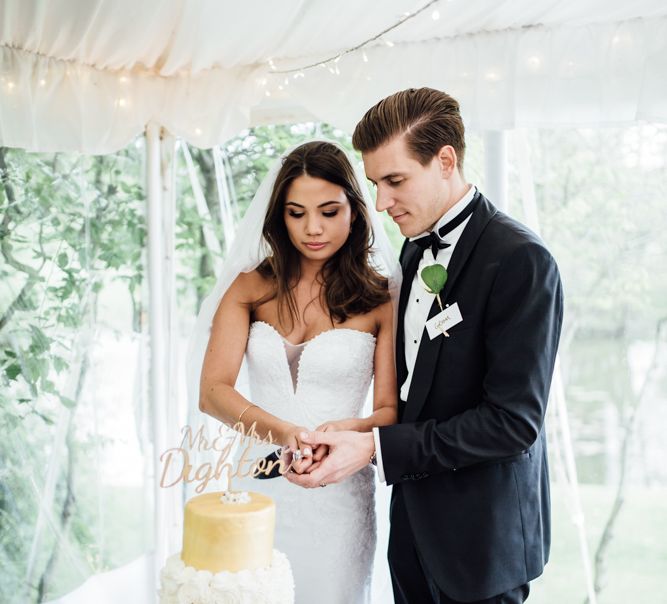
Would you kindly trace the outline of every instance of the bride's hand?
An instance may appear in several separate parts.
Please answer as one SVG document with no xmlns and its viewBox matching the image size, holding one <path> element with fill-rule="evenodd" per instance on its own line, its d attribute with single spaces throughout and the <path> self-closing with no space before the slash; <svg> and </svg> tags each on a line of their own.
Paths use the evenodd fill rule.
<svg viewBox="0 0 667 604">
<path fill-rule="evenodd" d="M 345 431 L 357 431 L 357 421 L 352 418 L 348 419 L 345 419 L 333 421 L 329 421 L 322 424 L 316 428 L 316 431 L 324 432 Z"/>
<path fill-rule="evenodd" d="M 326 445 L 321 445 L 315 448 L 314 448 L 312 460 L 313 460 L 313 466 L 310 467 L 309 470 L 310 471 L 314 470 L 324 458 L 325 458 L 329 451 L 329 447 Z"/>
<path fill-rule="evenodd" d="M 318 467 L 323 459 L 328 455 L 329 449 L 328 445 L 321 445 L 314 448 L 312 460 L 313 460 L 313 465 L 309 467 L 308 472 L 312 471 Z"/>
<path fill-rule="evenodd" d="M 282 437 L 283 449 L 289 447 L 289 457 L 293 460 L 291 463 L 291 469 L 295 472 L 301 474 L 308 470 L 313 463 L 313 452 L 310 446 L 301 442 L 299 435 L 306 430 L 302 427 L 294 425 L 291 425 L 283 432 Z M 297 461 L 292 459 L 296 450 L 301 451 L 301 459 Z"/>
</svg>

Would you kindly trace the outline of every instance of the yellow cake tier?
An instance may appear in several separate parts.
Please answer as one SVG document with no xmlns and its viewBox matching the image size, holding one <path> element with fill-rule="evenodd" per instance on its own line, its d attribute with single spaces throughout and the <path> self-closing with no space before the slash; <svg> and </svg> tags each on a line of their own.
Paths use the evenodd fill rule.
<svg viewBox="0 0 667 604">
<path fill-rule="evenodd" d="M 244 569 L 251 570 L 271 565 L 275 523 L 275 505 L 272 499 L 264 495 L 256 493 L 248 493 L 251 499 L 250 503 L 225 503 L 221 501 L 222 491 L 195 496 L 186 503 L 184 517 L 183 542 L 181 557 L 185 564 L 199 570 L 207 570 L 214 573 L 224 571 L 237 572 Z"/>
</svg>

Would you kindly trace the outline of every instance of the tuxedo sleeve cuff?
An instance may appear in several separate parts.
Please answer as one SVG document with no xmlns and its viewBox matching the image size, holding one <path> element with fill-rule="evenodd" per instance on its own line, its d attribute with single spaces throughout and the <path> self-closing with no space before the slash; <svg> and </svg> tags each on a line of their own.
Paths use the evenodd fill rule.
<svg viewBox="0 0 667 604">
<path fill-rule="evenodd" d="M 377 466 L 377 471 L 380 482 L 386 482 L 384 471 L 383 463 L 380 444 L 379 429 L 376 427 L 372 428 L 375 445 L 376 458 Z"/>
<path fill-rule="evenodd" d="M 391 485 L 408 480 L 416 480 L 427 478 L 431 473 L 435 473 L 436 465 L 439 471 L 452 468 L 434 451 L 432 455 L 425 451 L 426 445 L 430 440 L 423 435 L 427 427 L 434 428 L 435 420 L 429 422 L 386 425 L 377 429 L 377 440 L 384 449 L 383 466 L 383 478 L 387 485 Z M 429 470 L 426 466 L 431 466 Z"/>
</svg>

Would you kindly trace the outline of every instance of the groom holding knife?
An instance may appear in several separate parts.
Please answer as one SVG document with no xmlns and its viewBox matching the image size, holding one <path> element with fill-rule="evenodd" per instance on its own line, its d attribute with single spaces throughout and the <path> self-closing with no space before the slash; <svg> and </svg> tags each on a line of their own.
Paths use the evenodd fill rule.
<svg viewBox="0 0 667 604">
<path fill-rule="evenodd" d="M 377 210 L 388 212 L 406 238 L 401 253 L 403 284 L 399 303 L 396 359 L 400 395 L 398 424 L 375 429 L 373 434 L 350 432 L 311 432 L 304 440 L 313 446 L 328 445 L 330 454 L 310 474 L 288 474 L 288 480 L 308 488 L 341 481 L 371 461 L 377 463 L 380 479 L 393 486 L 388 557 L 396 603 L 442 603 L 514 604 L 526 601 L 530 580 L 540 575 L 548 559 L 550 540 L 550 505 L 544 417 L 562 322 L 563 302 L 558 266 L 539 238 L 518 222 L 498 211 L 463 175 L 464 129 L 457 101 L 441 91 L 425 88 L 405 90 L 384 99 L 368 111 L 354 131 L 353 144 L 362 154 L 367 176 L 377 187 Z"/>
</svg>

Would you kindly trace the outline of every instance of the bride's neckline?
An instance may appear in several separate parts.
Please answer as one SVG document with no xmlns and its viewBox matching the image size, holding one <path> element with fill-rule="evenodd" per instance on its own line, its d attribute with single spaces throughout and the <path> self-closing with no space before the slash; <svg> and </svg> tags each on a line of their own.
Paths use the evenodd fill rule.
<svg viewBox="0 0 667 604">
<path fill-rule="evenodd" d="M 309 339 L 297 344 L 293 343 L 286 338 L 271 324 L 265 321 L 257 320 L 250 325 L 259 324 L 257 323 L 265 325 L 281 338 L 285 344 L 294 347 L 301 347 L 309 344 L 326 334 L 333 332 L 351 332 L 364 335 L 376 340 L 376 336 L 369 332 L 362 330 L 351 328 L 342 327 L 340 328 L 334 328 L 323 331 Z"/>
</svg>

